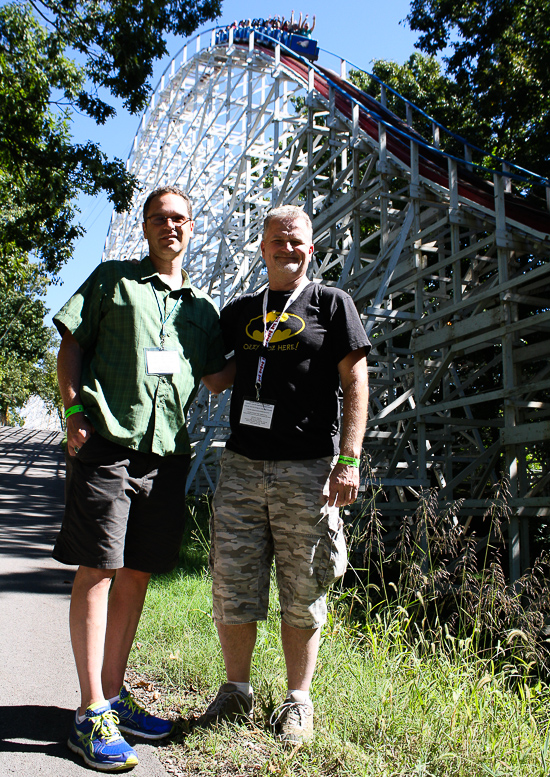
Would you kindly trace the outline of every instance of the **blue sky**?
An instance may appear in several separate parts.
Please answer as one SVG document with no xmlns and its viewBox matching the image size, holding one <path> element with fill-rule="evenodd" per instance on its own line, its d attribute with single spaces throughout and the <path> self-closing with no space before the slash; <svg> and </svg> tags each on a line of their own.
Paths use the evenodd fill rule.
<svg viewBox="0 0 550 777">
<path fill-rule="evenodd" d="M 316 18 L 315 36 L 321 49 L 343 58 L 367 72 L 374 59 L 386 59 L 403 63 L 413 52 L 417 34 L 410 30 L 404 20 L 409 10 L 409 0 L 314 0 L 311 5 L 294 3 L 295 16 L 308 13 L 310 22 L 315 12 Z M 100 261 L 111 215 L 112 208 L 106 196 L 82 198 L 78 203 L 81 211 L 79 219 L 87 233 L 77 242 L 73 258 L 65 265 L 60 274 L 62 284 L 50 287 L 45 303 L 50 310 L 45 323 L 51 323 L 51 318 L 91 272 Z M 117 116 L 103 127 L 98 127 L 93 121 L 77 116 L 74 122 L 73 132 L 76 142 L 91 140 L 100 144 L 106 154 L 126 161 L 140 119 L 119 108 Z M 287 5 L 246 0 L 226 0 L 222 4 L 222 15 L 217 23 L 224 24 L 237 20 L 260 16 L 283 15 L 288 18 L 292 9 L 292 0 Z M 173 56 L 184 44 L 183 39 L 170 38 L 168 56 L 156 65 L 153 87 Z M 336 69 L 335 59 L 321 53 L 320 63 Z M 208 24 L 201 29 L 210 29 L 214 24 Z"/>
</svg>

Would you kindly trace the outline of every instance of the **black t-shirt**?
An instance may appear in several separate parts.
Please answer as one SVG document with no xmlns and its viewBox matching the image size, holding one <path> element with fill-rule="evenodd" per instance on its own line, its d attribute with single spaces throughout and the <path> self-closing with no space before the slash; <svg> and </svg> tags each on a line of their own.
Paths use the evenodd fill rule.
<svg viewBox="0 0 550 777">
<path fill-rule="evenodd" d="M 226 448 L 252 459 L 262 460 L 308 459 L 334 455 L 339 448 L 339 382 L 338 363 L 352 351 L 363 347 L 368 354 L 370 345 L 357 311 L 350 296 L 337 288 L 310 283 L 286 311 L 269 343 L 259 401 L 275 403 L 270 430 L 240 423 L 244 399 L 256 398 L 255 383 L 263 336 L 263 304 L 264 290 L 242 296 L 226 305 L 221 312 L 221 323 L 227 354 L 234 350 L 236 361 L 236 377 L 232 392 L 230 418 L 231 432 Z M 269 325 L 283 309 L 292 292 L 269 292 L 267 309 Z"/>
</svg>

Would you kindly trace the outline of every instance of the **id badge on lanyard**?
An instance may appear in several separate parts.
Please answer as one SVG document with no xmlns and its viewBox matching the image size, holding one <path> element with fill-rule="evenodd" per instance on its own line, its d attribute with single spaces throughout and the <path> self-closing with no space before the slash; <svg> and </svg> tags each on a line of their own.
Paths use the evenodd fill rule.
<svg viewBox="0 0 550 777">
<path fill-rule="evenodd" d="M 159 348 L 145 348 L 146 370 L 146 375 L 168 375 L 180 373 L 181 367 L 179 355 L 178 351 Z"/>
<path fill-rule="evenodd" d="M 168 320 L 176 309 L 180 298 L 177 299 L 168 316 L 163 314 L 159 299 L 155 287 L 151 284 L 159 310 L 161 321 L 160 348 L 145 348 L 146 375 L 168 375 L 179 374 L 181 371 L 181 362 L 179 352 L 174 349 L 165 349 L 164 344 L 166 335 L 165 328 Z"/>
<path fill-rule="evenodd" d="M 244 425 L 252 426 L 265 429 L 270 429 L 275 405 L 273 403 L 257 401 L 251 398 L 244 400 L 241 414 L 240 423 Z"/>
<path fill-rule="evenodd" d="M 256 394 L 255 398 L 251 397 L 244 399 L 240 420 L 241 424 L 269 430 L 272 424 L 275 403 L 268 401 L 260 401 L 260 394 L 266 362 L 266 355 L 260 355 L 258 362 L 255 385 Z M 267 328 L 267 302 L 269 287 L 265 291 L 263 299 L 263 323 L 264 327 L 263 346 L 262 351 L 267 354 L 268 345 L 282 318 L 286 311 L 296 300 L 304 289 L 311 283 L 305 275 L 299 284 L 287 301 L 282 311 L 271 325 Z"/>
</svg>

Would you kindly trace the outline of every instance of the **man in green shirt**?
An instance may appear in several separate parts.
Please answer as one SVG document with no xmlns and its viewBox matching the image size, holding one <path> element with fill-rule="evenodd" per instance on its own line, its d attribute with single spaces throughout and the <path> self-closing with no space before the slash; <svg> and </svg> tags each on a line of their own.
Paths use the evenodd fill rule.
<svg viewBox="0 0 550 777">
<path fill-rule="evenodd" d="M 123 684 L 127 660 L 137 628 L 151 574 L 170 571 L 176 565 L 183 531 L 184 511 L 181 490 L 189 467 L 190 444 L 185 422 L 187 411 L 201 379 L 209 386 L 209 377 L 225 367 L 218 311 L 211 298 L 193 286 L 181 265 L 194 225 L 189 197 L 177 187 L 164 187 L 149 194 L 143 209 L 143 230 L 150 254 L 139 263 L 109 261 L 100 265 L 53 319 L 62 337 L 58 360 L 58 378 L 67 416 L 67 470 L 65 518 L 52 555 L 62 563 L 78 565 L 71 597 L 70 630 L 81 692 L 81 707 L 76 713 L 68 745 L 92 767 L 106 772 L 136 766 L 138 757 L 119 731 L 156 740 L 171 733 L 172 723 L 147 713 L 137 704 Z"/>
</svg>

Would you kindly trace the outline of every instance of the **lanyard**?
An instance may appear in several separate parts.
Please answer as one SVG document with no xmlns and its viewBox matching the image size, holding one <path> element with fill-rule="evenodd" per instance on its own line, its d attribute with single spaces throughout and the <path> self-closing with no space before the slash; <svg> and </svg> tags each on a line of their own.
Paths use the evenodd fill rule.
<svg viewBox="0 0 550 777">
<path fill-rule="evenodd" d="M 308 278 L 304 276 L 297 287 L 287 301 L 282 311 L 267 329 L 267 306 L 269 287 L 265 290 L 263 298 L 263 324 L 264 328 L 263 343 L 263 351 L 267 354 L 267 347 L 276 329 L 284 314 L 293 302 L 295 302 L 301 293 L 310 283 Z M 266 355 L 259 356 L 255 385 L 256 393 L 256 401 L 260 401 L 260 392 L 266 361 Z"/>
<path fill-rule="evenodd" d="M 165 316 L 162 311 L 160 301 L 158 295 L 154 286 L 151 281 L 151 284 L 157 303 L 161 320 L 160 348 L 164 351 L 164 344 L 166 335 L 165 330 L 165 326 L 167 322 L 174 312 L 180 300 L 181 296 L 177 298 L 175 303 L 170 312 Z"/>
</svg>

